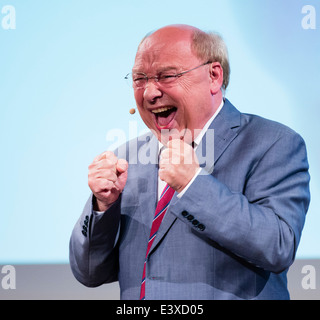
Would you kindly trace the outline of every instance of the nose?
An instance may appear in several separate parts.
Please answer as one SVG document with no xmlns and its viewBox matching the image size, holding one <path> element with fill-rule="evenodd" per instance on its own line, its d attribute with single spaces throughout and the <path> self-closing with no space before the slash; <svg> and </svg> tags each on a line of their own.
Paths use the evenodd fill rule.
<svg viewBox="0 0 320 320">
<path fill-rule="evenodd" d="M 154 79 L 149 79 L 149 80 L 144 89 L 144 91 L 143 95 L 144 99 L 150 103 L 155 103 L 157 99 L 162 97 L 163 94 L 158 85 L 158 82 L 154 81 Z"/>
</svg>

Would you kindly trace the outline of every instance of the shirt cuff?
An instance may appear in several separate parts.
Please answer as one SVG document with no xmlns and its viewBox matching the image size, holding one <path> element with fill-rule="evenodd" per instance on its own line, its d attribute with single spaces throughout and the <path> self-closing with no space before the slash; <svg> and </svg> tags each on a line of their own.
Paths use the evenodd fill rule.
<svg viewBox="0 0 320 320">
<path fill-rule="evenodd" d="M 178 196 L 179 200 L 191 185 L 196 178 L 199 174 L 200 173 L 202 168 L 200 167 L 199 167 L 195 175 L 194 176 L 187 185 L 181 192 L 177 194 L 177 198 Z"/>
</svg>

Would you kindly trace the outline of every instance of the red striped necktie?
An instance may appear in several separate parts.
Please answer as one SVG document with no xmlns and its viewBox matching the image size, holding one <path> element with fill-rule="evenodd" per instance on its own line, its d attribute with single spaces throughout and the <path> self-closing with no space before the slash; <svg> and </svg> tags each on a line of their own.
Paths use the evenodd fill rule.
<svg viewBox="0 0 320 320">
<path fill-rule="evenodd" d="M 152 245 L 155 238 L 158 230 L 165 214 L 172 198 L 175 191 L 167 184 L 162 193 L 158 202 L 153 220 L 149 239 L 147 249 L 144 265 L 141 285 L 140 300 L 144 300 L 145 298 L 145 286 L 146 268 L 147 258 Z"/>
</svg>

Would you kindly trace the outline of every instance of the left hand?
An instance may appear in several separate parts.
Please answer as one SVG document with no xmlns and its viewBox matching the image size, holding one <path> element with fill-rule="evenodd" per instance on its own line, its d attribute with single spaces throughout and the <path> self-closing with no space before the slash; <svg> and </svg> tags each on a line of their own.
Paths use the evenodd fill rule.
<svg viewBox="0 0 320 320">
<path fill-rule="evenodd" d="M 179 193 L 184 189 L 194 176 L 199 168 L 199 163 L 196 155 L 193 148 L 190 145 L 179 139 L 168 141 L 166 149 L 162 151 L 159 164 L 159 175 L 160 179 L 164 181 L 170 185 L 173 189 Z"/>
</svg>

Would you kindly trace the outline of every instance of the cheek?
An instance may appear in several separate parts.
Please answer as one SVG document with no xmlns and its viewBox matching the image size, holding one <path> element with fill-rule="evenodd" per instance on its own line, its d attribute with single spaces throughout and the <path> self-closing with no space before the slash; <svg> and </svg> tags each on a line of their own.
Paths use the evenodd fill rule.
<svg viewBox="0 0 320 320">
<path fill-rule="evenodd" d="M 194 99 L 194 92 L 192 95 L 192 86 L 187 83 L 189 82 L 184 82 L 176 92 L 172 94 L 172 98 L 177 102 L 179 110 L 180 116 L 185 119 L 191 118 L 193 109 L 192 107 Z"/>
<path fill-rule="evenodd" d="M 190 109 L 190 105 L 192 105 L 194 100 L 195 94 L 195 88 L 192 82 L 185 80 L 186 81 L 181 81 L 179 84 L 179 90 L 177 90 L 175 97 L 176 101 L 178 101 L 184 107 L 186 113 L 193 110 L 188 110 Z"/>
<path fill-rule="evenodd" d="M 181 90 L 182 91 L 186 94 L 189 94 L 194 87 L 194 83 L 196 82 L 192 81 L 192 79 L 189 79 L 186 77 L 178 79 L 179 81 L 179 86 Z"/>
<path fill-rule="evenodd" d="M 196 109 L 201 109 L 203 104 L 208 98 L 210 94 L 210 88 L 207 86 L 205 86 L 203 80 L 202 82 L 188 81 L 187 80 L 180 83 L 181 91 L 181 101 L 187 106 L 188 112 L 196 113 L 200 111 Z"/>
</svg>

